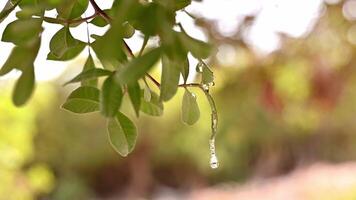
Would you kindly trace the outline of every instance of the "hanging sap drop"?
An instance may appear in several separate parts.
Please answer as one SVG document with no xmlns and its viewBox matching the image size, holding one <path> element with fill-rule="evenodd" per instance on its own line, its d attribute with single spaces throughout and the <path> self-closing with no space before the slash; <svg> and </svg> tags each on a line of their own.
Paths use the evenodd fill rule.
<svg viewBox="0 0 356 200">
<path fill-rule="evenodd" d="M 204 65 L 204 63 L 200 62 L 196 65 L 196 72 L 201 73 L 202 73 Z"/>
<path fill-rule="evenodd" d="M 210 143 L 210 167 L 213 169 L 215 169 L 219 167 L 219 164 L 218 159 L 216 155 L 215 148 L 215 139 L 211 139 L 209 145 Z"/>
<path fill-rule="evenodd" d="M 203 84 L 202 87 L 205 91 L 209 91 L 209 85 L 205 84 Z"/>
<path fill-rule="evenodd" d="M 212 154 L 210 160 L 210 167 L 213 169 L 217 169 L 219 167 L 219 163 L 217 158 L 215 154 Z"/>
</svg>

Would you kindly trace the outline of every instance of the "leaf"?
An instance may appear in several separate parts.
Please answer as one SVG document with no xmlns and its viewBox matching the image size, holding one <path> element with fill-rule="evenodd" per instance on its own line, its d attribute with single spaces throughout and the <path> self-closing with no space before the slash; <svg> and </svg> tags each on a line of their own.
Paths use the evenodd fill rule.
<svg viewBox="0 0 356 200">
<path fill-rule="evenodd" d="M 127 59 L 125 53 L 122 48 L 123 48 L 123 41 L 122 30 L 115 27 L 111 27 L 106 33 L 105 35 L 96 39 L 96 40 L 91 46 L 95 52 L 97 56 L 102 63 L 104 67 L 104 68 L 111 69 L 116 69 L 119 64 L 125 62 Z"/>
<path fill-rule="evenodd" d="M 129 62 L 124 66 L 122 70 L 117 71 L 115 75 L 115 80 L 120 83 L 123 84 L 127 83 L 131 83 L 137 80 L 145 75 L 153 66 L 159 58 L 161 53 L 161 49 L 159 48 L 155 48 L 147 53 L 140 57 L 135 58 Z"/>
<path fill-rule="evenodd" d="M 38 38 L 43 29 L 41 25 L 42 24 L 42 20 L 38 18 L 31 18 L 27 19 L 22 19 L 14 21 L 9 24 L 8 24 L 3 33 L 2 37 L 2 41 L 5 42 L 10 42 L 15 44 L 16 45 L 23 46 L 31 44 Z"/>
<path fill-rule="evenodd" d="M 107 117 L 111 117 L 115 116 L 118 111 L 122 101 L 123 93 L 122 89 L 120 84 L 119 84 L 114 81 L 112 76 L 109 76 L 104 82 L 102 88 L 102 92 L 100 98 L 100 110 L 103 115 Z"/>
<path fill-rule="evenodd" d="M 97 88 L 88 86 L 81 86 L 72 92 L 69 96 L 66 101 L 61 107 L 66 110 L 70 111 L 74 113 L 80 113 L 78 114 L 84 113 L 88 113 L 92 112 L 99 111 L 99 100 L 100 92 Z"/>
<path fill-rule="evenodd" d="M 94 68 L 82 72 L 71 80 L 65 83 L 65 85 L 72 83 L 83 81 L 89 81 L 97 78 L 103 76 L 108 76 L 112 74 L 112 72 L 108 70 L 98 68 Z"/>
<path fill-rule="evenodd" d="M 214 77 L 213 73 L 209 68 L 209 67 L 205 65 L 202 70 L 202 83 L 205 84 L 209 85 L 214 82 Z"/>
<path fill-rule="evenodd" d="M 151 97 L 149 102 L 145 101 L 146 100 L 141 101 L 141 111 L 149 115 L 154 116 L 161 116 L 163 113 L 163 104 L 160 100 L 158 95 L 152 91 L 151 92 Z"/>
<path fill-rule="evenodd" d="M 151 91 L 149 87 L 146 82 L 145 82 L 143 94 L 144 101 L 149 102 L 151 99 Z"/>
<path fill-rule="evenodd" d="M 67 51 L 60 57 L 58 57 L 54 55 L 50 52 L 47 56 L 48 61 L 49 60 L 60 61 L 67 61 L 72 59 L 79 55 L 82 51 L 86 45 L 85 43 L 81 42 L 77 46 L 67 49 Z"/>
<path fill-rule="evenodd" d="M 191 4 L 191 0 L 175 0 L 175 10 L 179 10 L 182 9 Z"/>
<path fill-rule="evenodd" d="M 212 46 L 209 44 L 199 40 L 193 38 L 183 32 L 182 32 L 178 35 L 183 45 L 187 51 L 190 51 L 195 58 L 199 58 L 201 59 L 209 57 L 210 54 L 212 50 Z"/>
<path fill-rule="evenodd" d="M 93 69 L 96 69 L 96 67 L 93 59 L 91 55 L 91 53 L 87 59 L 82 71 L 83 72 Z M 96 78 L 91 78 L 93 79 L 86 80 L 82 80 L 81 83 L 82 86 L 91 86 L 96 87 L 98 82 L 98 79 Z"/>
<path fill-rule="evenodd" d="M 22 8 L 23 9 L 17 12 L 16 13 L 16 17 L 19 19 L 28 19 L 32 17 L 33 16 L 43 16 L 44 10 L 44 8 L 39 6 L 33 5 L 29 5 L 31 6 L 26 6 Z"/>
<path fill-rule="evenodd" d="M 166 56 L 162 56 L 162 63 L 161 84 L 160 97 L 163 101 L 167 101 L 171 99 L 175 94 L 178 88 L 179 81 L 180 75 L 180 68 L 179 63 L 175 62 L 171 60 Z"/>
<path fill-rule="evenodd" d="M 185 83 L 186 83 L 189 75 L 189 62 L 188 57 L 184 57 L 186 58 L 181 62 L 181 72 L 184 82 Z"/>
<path fill-rule="evenodd" d="M 0 23 L 14 10 L 21 0 L 18 0 L 14 2 L 15 1 L 9 0 L 8 0 L 3 9 L 0 13 Z"/>
<path fill-rule="evenodd" d="M 197 122 L 200 116 L 200 111 L 197 103 L 195 94 L 194 94 L 190 92 L 186 89 L 183 97 L 182 108 L 182 121 L 188 125 L 192 125 Z"/>
<path fill-rule="evenodd" d="M 37 39 L 37 42 L 30 46 L 15 46 L 12 51 L 10 55 L 7 59 L 3 66 L 0 70 L 0 76 L 3 75 L 7 74 L 9 72 L 14 69 L 24 70 L 32 66 L 37 55 L 40 45 L 40 39 Z"/>
<path fill-rule="evenodd" d="M 137 131 L 135 126 L 133 122 L 127 117 L 123 114 L 119 112 L 118 112 L 114 118 L 110 118 L 108 121 L 107 127 L 109 139 L 110 143 L 114 149 L 116 151 L 122 156 L 126 157 L 134 148 L 137 138 Z"/>
<path fill-rule="evenodd" d="M 87 0 L 62 0 L 61 4 L 58 5 L 56 9 L 58 14 L 60 18 L 67 19 L 72 19 L 80 17 L 85 11 L 87 9 L 89 1 Z"/>
<path fill-rule="evenodd" d="M 35 84 L 35 77 L 33 64 L 32 66 L 28 66 L 22 73 L 20 77 L 16 83 L 13 93 L 12 99 L 14 104 L 17 106 L 21 106 L 25 104 L 31 96 L 33 92 Z"/>
<path fill-rule="evenodd" d="M 152 1 L 157 2 L 166 7 L 174 9 L 175 11 L 178 10 L 182 9 L 190 4 L 191 4 L 191 0 L 173 0 L 169 1 L 165 0 L 154 0 Z"/>
<path fill-rule="evenodd" d="M 79 54 L 83 49 L 86 45 L 85 43 L 76 39 L 72 36 L 70 32 L 69 27 L 64 27 L 58 31 L 52 38 L 50 42 L 50 52 L 47 58 L 47 59 L 54 60 L 68 60 L 73 58 Z"/>
<path fill-rule="evenodd" d="M 129 97 L 133 106 L 137 117 L 139 117 L 139 113 L 141 104 L 141 90 L 139 85 L 138 82 L 133 82 L 135 83 L 128 84 L 127 86 Z"/>
</svg>

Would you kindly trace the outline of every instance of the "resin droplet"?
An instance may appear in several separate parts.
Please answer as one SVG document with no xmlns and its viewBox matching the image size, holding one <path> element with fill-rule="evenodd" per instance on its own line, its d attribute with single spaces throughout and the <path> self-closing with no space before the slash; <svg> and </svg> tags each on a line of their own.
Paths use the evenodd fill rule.
<svg viewBox="0 0 356 200">
<path fill-rule="evenodd" d="M 196 72 L 201 73 L 203 70 L 204 63 L 200 62 L 196 65 Z"/>
<path fill-rule="evenodd" d="M 215 82 L 211 82 L 210 81 L 209 86 L 215 86 Z"/>
<path fill-rule="evenodd" d="M 202 86 L 205 91 L 209 91 L 209 85 L 205 84 L 202 85 Z"/>
<path fill-rule="evenodd" d="M 215 148 L 215 141 L 216 140 L 212 139 L 210 141 L 210 164 L 211 168 L 215 169 L 219 167 L 219 164 L 218 159 L 216 155 Z"/>
<path fill-rule="evenodd" d="M 210 167 L 213 169 L 217 169 L 219 167 L 219 163 L 217 158 L 215 154 L 212 154 L 210 160 Z"/>
</svg>

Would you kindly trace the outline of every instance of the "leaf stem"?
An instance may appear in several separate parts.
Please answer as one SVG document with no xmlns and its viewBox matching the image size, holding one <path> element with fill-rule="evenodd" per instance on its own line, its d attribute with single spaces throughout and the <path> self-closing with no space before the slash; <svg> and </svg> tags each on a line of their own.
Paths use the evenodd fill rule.
<svg viewBox="0 0 356 200">
<path fill-rule="evenodd" d="M 55 23 L 66 24 L 70 25 L 68 24 L 73 24 L 85 22 L 88 20 L 93 18 L 99 15 L 99 14 L 95 12 L 93 15 L 87 17 L 76 19 L 72 19 L 68 20 L 57 18 L 53 18 L 44 16 L 43 19 L 45 21 L 49 23 Z"/>
</svg>

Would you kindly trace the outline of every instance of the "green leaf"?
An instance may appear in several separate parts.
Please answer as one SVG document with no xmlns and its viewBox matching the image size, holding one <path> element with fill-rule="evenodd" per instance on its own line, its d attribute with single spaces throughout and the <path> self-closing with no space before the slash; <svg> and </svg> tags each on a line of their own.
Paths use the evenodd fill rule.
<svg viewBox="0 0 356 200">
<path fill-rule="evenodd" d="M 100 101 L 100 110 L 103 115 L 107 117 L 111 117 L 115 116 L 119 109 L 122 101 L 123 93 L 122 89 L 120 84 L 119 84 L 114 81 L 112 76 L 109 76 L 104 82 L 102 87 L 102 91 Z"/>
<path fill-rule="evenodd" d="M 3 9 L 0 13 L 0 23 L 14 10 L 21 0 L 14 1 L 12 0 L 8 0 Z"/>
<path fill-rule="evenodd" d="M 160 97 L 163 101 L 167 101 L 171 99 L 175 94 L 178 88 L 180 73 L 181 69 L 180 68 L 179 63 L 175 62 L 171 60 L 166 56 L 162 56 L 162 63 L 161 84 Z"/>
<path fill-rule="evenodd" d="M 195 58 L 199 58 L 200 59 L 209 57 L 210 54 L 212 50 L 212 46 L 209 44 L 199 40 L 193 38 L 183 32 L 182 32 L 178 34 L 183 46 L 185 47 L 186 51 L 190 51 Z"/>
<path fill-rule="evenodd" d="M 141 104 L 141 90 L 139 85 L 138 82 L 133 82 L 135 83 L 128 84 L 127 86 L 129 97 L 133 106 L 137 117 L 139 117 L 139 113 Z"/>
<path fill-rule="evenodd" d="M 126 83 L 131 83 L 137 80 L 145 75 L 154 65 L 159 58 L 161 53 L 161 49 L 159 48 L 155 48 L 142 56 L 134 59 L 129 62 L 124 66 L 122 70 L 117 71 L 115 75 L 115 80 L 123 84 Z"/>
<path fill-rule="evenodd" d="M 44 11 L 42 7 L 34 5 L 29 5 L 31 6 L 26 6 L 21 9 L 23 10 L 21 10 L 16 13 L 16 17 L 19 19 L 28 19 L 32 17 L 33 16 L 42 16 Z"/>
<path fill-rule="evenodd" d="M 72 19 L 80 17 L 85 11 L 87 9 L 89 1 L 87 0 L 62 0 L 62 3 L 57 6 L 57 11 L 60 18 L 67 19 Z"/>
<path fill-rule="evenodd" d="M 83 81 L 89 81 L 94 79 L 94 80 L 99 77 L 104 76 L 108 76 L 112 74 L 112 72 L 108 70 L 98 68 L 94 68 L 82 72 L 71 80 L 65 83 L 65 85 L 72 83 Z"/>
<path fill-rule="evenodd" d="M 123 114 L 119 112 L 118 112 L 114 118 L 110 118 L 108 121 L 107 127 L 109 139 L 110 143 L 114 149 L 116 151 L 122 156 L 127 156 L 134 148 L 137 138 L 137 131 L 135 126 L 133 122 L 127 117 Z"/>
<path fill-rule="evenodd" d="M 209 68 L 209 67 L 205 65 L 202 70 L 202 83 L 205 84 L 209 85 L 214 82 L 214 77 L 213 73 Z"/>
<path fill-rule="evenodd" d="M 164 6 L 171 9 L 176 10 L 174 11 L 182 9 L 190 4 L 191 4 L 191 0 L 152 0 L 155 2 L 159 3 Z"/>
<path fill-rule="evenodd" d="M 127 56 L 126 56 L 124 51 L 123 50 L 123 35 L 121 27 L 111 26 L 111 28 L 107 31 L 105 35 L 96 39 L 96 40 L 91 46 L 95 52 L 97 56 L 102 63 L 104 67 L 104 68 L 111 69 L 116 69 L 119 65 L 119 64 L 124 62 L 127 60 Z"/>
<path fill-rule="evenodd" d="M 8 24 L 3 33 L 2 37 L 2 41 L 5 42 L 10 42 L 15 44 L 16 45 L 23 46 L 31 44 L 35 41 L 36 41 L 43 29 L 41 25 L 42 23 L 42 19 L 36 18 L 30 18 L 28 19 L 22 19 L 14 21 L 9 24 Z"/>
<path fill-rule="evenodd" d="M 143 93 L 143 95 L 144 101 L 149 102 L 151 99 L 151 90 L 146 82 L 145 83 Z"/>
<path fill-rule="evenodd" d="M 90 21 L 90 23 L 91 23 L 97 26 L 102 27 L 106 27 L 104 26 L 108 25 L 108 22 L 101 16 L 99 15 L 97 16 Z M 113 9 L 104 9 L 103 12 L 104 12 L 109 16 L 112 18 L 114 17 L 114 14 Z"/>
<path fill-rule="evenodd" d="M 91 55 L 89 55 L 83 68 L 82 73 L 84 72 L 92 69 L 96 69 L 96 67 L 93 59 Z M 82 80 L 81 83 L 82 86 L 91 86 L 96 87 L 98 82 L 98 79 L 96 78 L 92 78 L 88 80 Z"/>
<path fill-rule="evenodd" d="M 191 0 L 175 0 L 175 10 L 179 10 L 184 8 L 191 4 Z"/>
<path fill-rule="evenodd" d="M 192 125 L 197 122 L 200 116 L 200 111 L 197 103 L 195 94 L 194 94 L 190 92 L 186 89 L 183 97 L 182 108 L 182 118 L 183 122 L 189 125 Z"/>
<path fill-rule="evenodd" d="M 69 96 L 66 101 L 62 106 L 63 109 L 76 113 L 80 114 L 83 113 L 88 113 L 92 112 L 99 111 L 99 100 L 100 92 L 97 88 L 88 86 L 81 86 L 72 92 Z"/>
<path fill-rule="evenodd" d="M 86 45 L 85 43 L 81 42 L 77 46 L 67 49 L 67 51 L 60 57 L 58 57 L 51 53 L 51 52 L 47 55 L 47 59 L 49 60 L 60 61 L 67 61 L 72 59 L 79 55 L 82 51 Z"/>
<path fill-rule="evenodd" d="M 6 74 L 12 70 L 15 69 L 24 70 L 32 66 L 37 55 L 40 45 L 40 39 L 37 39 L 37 40 L 33 45 L 29 46 L 15 46 L 12 51 L 10 55 L 0 70 L 0 76 Z"/>
<path fill-rule="evenodd" d="M 126 23 L 123 23 L 122 27 L 123 31 L 123 37 L 125 38 L 129 38 L 133 36 L 135 32 L 135 30 L 133 26 L 131 26 L 128 22 L 124 22 Z"/>
<path fill-rule="evenodd" d="M 73 58 L 79 54 L 83 49 L 86 45 L 85 43 L 74 38 L 73 37 L 70 32 L 69 27 L 64 27 L 58 31 L 52 38 L 50 42 L 50 52 L 47 58 L 47 59 L 54 60 L 68 60 Z"/>
<path fill-rule="evenodd" d="M 185 83 L 186 83 L 189 75 L 189 61 L 187 56 L 181 63 L 181 72 L 184 82 Z"/>
<path fill-rule="evenodd" d="M 163 113 L 163 104 L 160 100 L 158 95 L 152 91 L 151 92 L 151 97 L 149 102 L 145 101 L 146 100 L 141 101 L 141 111 L 149 115 L 154 116 L 161 116 Z"/>
<path fill-rule="evenodd" d="M 33 92 L 35 85 L 35 80 L 34 67 L 32 66 L 28 66 L 22 73 L 16 84 L 14 89 L 12 98 L 13 102 L 16 106 L 21 106 L 25 104 L 31 96 Z"/>
</svg>

